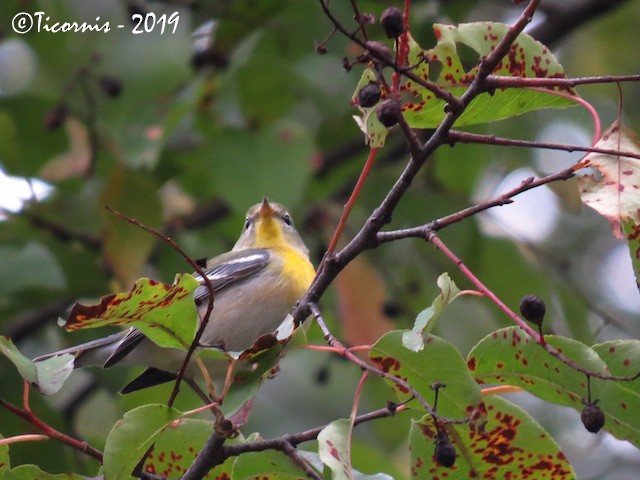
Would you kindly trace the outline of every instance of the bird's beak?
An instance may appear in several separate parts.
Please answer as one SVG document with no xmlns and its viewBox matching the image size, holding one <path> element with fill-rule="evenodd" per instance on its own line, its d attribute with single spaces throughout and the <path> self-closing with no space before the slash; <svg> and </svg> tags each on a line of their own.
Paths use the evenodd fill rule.
<svg viewBox="0 0 640 480">
<path fill-rule="evenodd" d="M 269 201 L 267 197 L 264 197 L 262 202 L 258 213 L 260 218 L 265 218 L 272 217 L 276 213 L 275 212 Z"/>
</svg>

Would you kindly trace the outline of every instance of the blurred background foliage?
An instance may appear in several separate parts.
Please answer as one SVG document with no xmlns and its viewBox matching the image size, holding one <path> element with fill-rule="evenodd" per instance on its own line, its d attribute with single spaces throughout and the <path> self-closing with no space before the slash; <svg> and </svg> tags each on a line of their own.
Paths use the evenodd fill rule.
<svg viewBox="0 0 640 480">
<path fill-rule="evenodd" d="M 71 302 L 126 289 L 143 274 L 167 282 L 189 268 L 173 249 L 104 210 L 106 204 L 169 235 L 196 259 L 229 250 L 239 232 L 245 210 L 265 196 L 289 206 L 317 264 L 368 152 L 349 103 L 362 67 L 346 73 L 341 63 L 361 53 L 337 34 L 327 43 L 328 53 L 319 56 L 313 47 L 332 31 L 317 2 L 309 0 L 168 1 L 104 0 L 2 0 L 0 7 L 0 166 L 6 175 L 30 180 L 0 184 L 0 332 L 13 338 L 27 355 L 37 355 L 86 340 L 98 332 L 63 333 L 55 323 Z M 575 204 L 574 182 L 521 195 L 516 203 L 446 229 L 441 236 L 480 278 L 513 308 L 527 292 L 542 296 L 550 307 L 546 328 L 590 344 L 607 339 L 640 336 L 640 304 L 625 245 L 614 240 L 605 220 Z M 436 277 L 447 270 L 462 289 L 471 286 L 442 255 L 417 240 L 386 245 L 357 259 L 339 277 L 321 304 L 336 334 L 350 344 L 371 343 L 390 328 L 407 328 L 437 293 Z M 458 144 L 438 150 L 397 209 L 391 227 L 410 227 L 452 213 L 534 174 L 557 171 L 580 157 L 575 154 Z M 638 73 L 637 32 L 640 3 L 631 1 L 543 0 L 541 13 L 529 30 L 547 41 L 571 77 Z M 299 431 L 348 415 L 360 370 L 328 354 L 297 349 L 284 358 L 280 375 L 263 386 L 247 431 L 258 430 L 266 437 Z M 106 433 L 124 411 L 143 403 L 167 401 L 169 388 L 160 387 L 122 397 L 115 392 L 138 372 L 114 369 L 100 372 L 75 372 L 73 381 L 52 399 L 33 394 L 32 406 L 46 422 L 103 447 Z M 523 394 L 515 397 L 557 438 L 581 478 L 635 479 L 640 457 L 636 449 L 602 434 L 595 438 L 583 431 L 575 412 L 546 406 Z M 592 129 L 588 114 L 578 108 L 540 112 L 472 129 L 508 137 L 589 145 Z M 354 466 L 365 473 L 380 471 L 406 478 L 406 415 L 358 427 L 354 444 Z M 484 20 L 511 21 L 522 9 L 506 0 L 412 1 L 412 35 L 427 49 L 435 42 L 430 24 Z M 462 298 L 451 305 L 435 331 L 459 347 L 463 355 L 487 333 L 509 323 L 492 305 L 480 298 Z M 392 133 L 356 205 L 344 238 L 349 238 L 386 193 L 405 164 L 408 154 L 398 133 Z M 97 465 L 66 447 L 51 443 L 12 446 L 12 464 L 37 463 L 50 472 L 76 471 L 93 474 Z M 15 34 L 10 23 L 17 13 L 45 11 L 48 25 L 60 21 L 111 22 L 110 32 Z M 581 87 L 578 92 L 597 107 L 605 126 L 615 118 L 619 98 L 615 85 Z M 20 404 L 21 380 L 8 361 L 0 361 L 0 397 Z M 132 13 L 179 18 L 177 25 L 133 35 Z M 624 121 L 638 132 L 640 89 L 634 84 L 623 85 Z M 372 379 L 366 386 L 361 409 L 382 407 L 393 395 L 382 383 Z M 25 425 L 7 412 L 0 412 L 3 436 L 25 432 Z M 349 1 L 332 1 L 331 8 L 348 25 L 353 16 Z M 360 11 L 377 14 L 394 2 L 358 1 Z M 198 400 L 185 389 L 176 407 L 193 409 Z M 387 41 L 376 23 L 368 30 L 374 39 Z M 320 333 L 312 326 L 309 339 L 322 342 Z"/>
</svg>

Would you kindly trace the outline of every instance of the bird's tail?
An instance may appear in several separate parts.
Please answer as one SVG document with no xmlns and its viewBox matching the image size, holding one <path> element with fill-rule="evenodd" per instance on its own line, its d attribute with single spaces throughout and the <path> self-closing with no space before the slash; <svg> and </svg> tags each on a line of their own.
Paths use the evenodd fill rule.
<svg viewBox="0 0 640 480">
<path fill-rule="evenodd" d="M 122 342 L 127 332 L 124 331 L 88 342 L 50 353 L 34 358 L 34 362 L 42 361 L 52 357 L 67 354 L 71 354 L 75 357 L 74 368 L 78 368 L 88 366 L 104 366 L 107 361 Z"/>
</svg>

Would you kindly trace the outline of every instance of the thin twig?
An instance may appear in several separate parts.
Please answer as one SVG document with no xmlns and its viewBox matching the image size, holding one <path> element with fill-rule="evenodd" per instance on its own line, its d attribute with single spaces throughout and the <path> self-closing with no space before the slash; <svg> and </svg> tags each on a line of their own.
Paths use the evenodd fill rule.
<svg viewBox="0 0 640 480">
<path fill-rule="evenodd" d="M 436 416 L 444 423 L 456 423 L 454 424 L 468 423 L 469 419 L 450 419 L 442 417 L 433 410 L 433 408 L 415 388 L 402 378 L 392 375 L 364 361 L 354 354 L 335 337 L 328 328 L 324 320 L 321 312 L 317 304 L 311 302 L 310 309 L 315 319 L 322 331 L 324 338 L 330 346 L 339 349 L 335 352 L 348 359 L 362 369 L 370 372 L 378 376 L 389 380 L 397 385 L 398 387 L 412 395 L 422 406 L 426 411 L 432 415 Z"/>
<path fill-rule="evenodd" d="M 606 149 L 567 144 L 521 140 L 498 137 L 491 135 L 487 135 L 451 130 L 448 135 L 451 144 L 456 143 L 467 143 L 530 148 L 535 148 L 556 150 L 560 150 L 569 152 L 580 151 L 588 153 L 597 153 L 601 154 L 640 159 L 640 154 L 632 152 L 620 151 L 612 149 Z"/>
<path fill-rule="evenodd" d="M 532 338 L 544 349 L 551 355 L 556 358 L 569 367 L 577 371 L 603 380 L 626 381 L 633 381 L 640 378 L 640 370 L 637 374 L 630 376 L 614 376 L 592 371 L 569 359 L 557 349 L 544 340 L 540 334 L 530 327 L 528 323 L 520 317 L 503 302 L 486 286 L 476 277 L 460 258 L 456 256 L 440 238 L 436 236 L 435 232 L 430 232 L 425 239 L 431 243 L 455 264 L 455 265 L 475 286 L 528 335 Z"/>
<path fill-rule="evenodd" d="M 200 276 L 203 280 L 204 284 L 208 290 L 207 304 L 207 308 L 195 336 L 188 349 L 182 364 L 177 374 L 173 389 L 167 404 L 172 407 L 179 391 L 179 386 L 185 372 L 190 359 L 198 345 L 201 337 L 207 325 L 213 310 L 214 294 L 214 288 L 203 268 L 194 260 L 174 241 L 153 228 L 145 225 L 140 222 L 121 213 L 109 206 L 105 208 L 118 217 L 152 234 L 168 244 L 181 255 Z"/>
</svg>

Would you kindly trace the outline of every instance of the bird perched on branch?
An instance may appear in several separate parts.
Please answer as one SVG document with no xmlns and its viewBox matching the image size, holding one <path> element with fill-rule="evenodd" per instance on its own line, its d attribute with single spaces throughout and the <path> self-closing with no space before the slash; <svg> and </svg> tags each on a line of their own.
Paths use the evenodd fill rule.
<svg viewBox="0 0 640 480">
<path fill-rule="evenodd" d="M 217 347 L 227 351 L 239 352 L 251 348 L 259 337 L 274 332 L 307 290 L 315 274 L 308 250 L 296 229 L 289 213 L 283 206 L 265 199 L 248 210 L 242 232 L 232 250 L 212 258 L 207 262 L 204 273 L 212 285 L 214 294 L 214 308 L 200 340 L 201 347 Z M 114 365 L 147 366 L 147 370 L 122 389 L 126 393 L 174 379 L 182 363 L 186 352 L 176 349 L 159 347 L 138 330 L 132 329 L 39 357 L 35 361 L 69 353 L 75 356 L 75 367 L 90 366 L 110 367 Z M 200 284 L 193 295 L 201 321 L 207 309 L 209 290 L 201 274 L 193 274 Z M 194 374 L 198 371 L 190 366 L 187 372 Z"/>
</svg>

